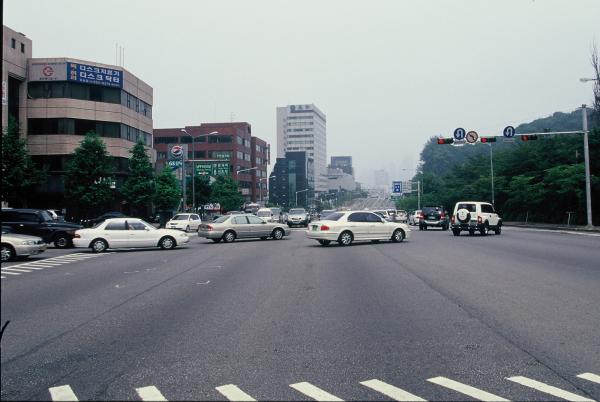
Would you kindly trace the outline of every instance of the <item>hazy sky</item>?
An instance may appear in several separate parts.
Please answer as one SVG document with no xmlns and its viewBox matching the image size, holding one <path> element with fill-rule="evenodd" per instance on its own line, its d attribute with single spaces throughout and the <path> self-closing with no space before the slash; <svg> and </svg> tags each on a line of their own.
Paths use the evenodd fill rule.
<svg viewBox="0 0 600 402">
<path fill-rule="evenodd" d="M 115 42 L 125 48 L 125 67 L 154 88 L 154 128 L 164 128 L 218 121 L 246 121 L 252 124 L 254 134 L 272 143 L 273 166 L 276 152 L 276 106 L 313 103 L 327 114 L 327 155 L 352 155 L 359 181 L 371 182 L 374 169 L 385 168 L 393 179 L 410 177 L 417 164 L 423 144 L 433 135 L 449 136 L 459 126 L 488 135 L 499 135 L 502 127 L 521 123 L 559 111 L 570 111 L 592 99 L 592 83 L 582 84 L 578 78 L 591 76 L 590 49 L 594 39 L 600 48 L 600 0 L 565 0 L 345 1 L 318 0 L 288 1 L 229 0 L 204 1 L 100 0 L 4 0 L 4 24 L 33 39 L 33 57 L 70 57 L 110 64 L 115 64 Z"/>
</svg>

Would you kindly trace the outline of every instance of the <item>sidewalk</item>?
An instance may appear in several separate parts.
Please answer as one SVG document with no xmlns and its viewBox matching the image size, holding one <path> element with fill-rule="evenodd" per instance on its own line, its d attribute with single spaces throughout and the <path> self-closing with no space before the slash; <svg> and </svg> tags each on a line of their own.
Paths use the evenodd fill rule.
<svg viewBox="0 0 600 402">
<path fill-rule="evenodd" d="M 600 226 L 593 226 L 591 229 L 581 225 L 550 224 L 546 223 L 520 222 L 503 222 L 503 225 L 509 227 L 514 227 L 531 228 L 553 230 L 564 230 L 573 231 L 592 232 L 596 232 L 600 233 Z"/>
</svg>

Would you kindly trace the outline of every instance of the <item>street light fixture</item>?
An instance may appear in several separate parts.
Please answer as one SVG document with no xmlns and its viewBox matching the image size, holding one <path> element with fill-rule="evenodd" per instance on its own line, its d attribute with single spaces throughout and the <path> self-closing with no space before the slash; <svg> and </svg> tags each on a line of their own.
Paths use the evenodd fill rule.
<svg viewBox="0 0 600 402">
<path fill-rule="evenodd" d="M 600 79 L 596 78 L 582 78 L 578 79 L 583 83 L 591 81 L 597 81 Z"/>
<path fill-rule="evenodd" d="M 298 191 L 295 192 L 295 205 L 297 208 L 298 204 L 298 195 L 299 193 L 309 191 L 309 188 L 306 189 Z"/>
<path fill-rule="evenodd" d="M 192 159 L 192 165 L 193 169 L 192 176 L 192 207 L 195 213 L 196 204 L 195 201 L 195 156 Z M 188 133 L 184 127 L 179 131 L 183 132 L 192 138 L 192 148 L 193 156 L 195 153 L 195 139 L 202 136 L 206 137 L 207 136 L 219 134 L 216 130 L 207 134 L 201 135 L 195 137 Z M 183 172 L 182 176 L 183 190 L 183 205 L 185 211 L 185 205 L 186 199 L 185 192 L 186 194 L 185 185 L 185 176 L 186 172 L 185 165 L 184 163 L 182 167 Z"/>
<path fill-rule="evenodd" d="M 259 167 L 256 166 L 255 167 L 244 169 L 238 170 L 236 171 L 236 175 L 242 172 L 248 171 L 255 170 Z"/>
</svg>

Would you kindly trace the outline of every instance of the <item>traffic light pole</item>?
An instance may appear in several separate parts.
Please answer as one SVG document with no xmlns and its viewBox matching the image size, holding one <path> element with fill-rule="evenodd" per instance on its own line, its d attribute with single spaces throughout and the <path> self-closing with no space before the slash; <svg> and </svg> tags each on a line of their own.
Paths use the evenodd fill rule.
<svg viewBox="0 0 600 402">
<path fill-rule="evenodd" d="M 582 106 L 583 129 L 584 137 L 584 157 L 585 165 L 586 187 L 586 199 L 587 221 L 587 228 L 592 228 L 593 226 L 592 216 L 591 195 L 591 184 L 590 171 L 589 156 L 588 133 L 587 108 L 584 103 Z"/>
<path fill-rule="evenodd" d="M 492 205 L 495 206 L 495 200 L 494 183 L 494 179 L 493 160 L 493 156 L 492 145 L 493 144 L 489 143 L 490 151 L 490 159 L 491 179 L 491 183 L 492 201 Z"/>
</svg>

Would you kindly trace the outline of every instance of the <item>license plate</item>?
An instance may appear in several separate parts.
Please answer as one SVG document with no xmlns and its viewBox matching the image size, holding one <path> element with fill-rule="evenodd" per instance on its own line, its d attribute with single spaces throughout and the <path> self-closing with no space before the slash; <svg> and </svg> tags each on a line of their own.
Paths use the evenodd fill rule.
<svg viewBox="0 0 600 402">
<path fill-rule="evenodd" d="M 312 229 L 313 231 L 317 231 L 318 227 L 317 225 L 312 225 Z"/>
<path fill-rule="evenodd" d="M 436 220 L 436 219 L 435 215 L 431 215 L 427 218 L 430 220 Z"/>
</svg>

